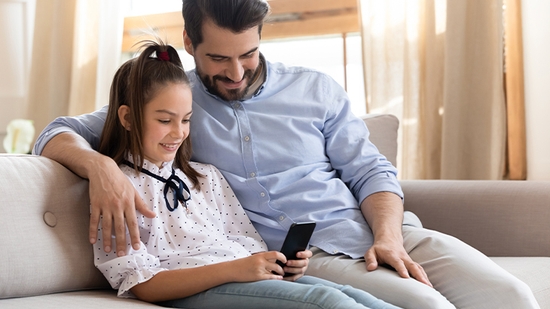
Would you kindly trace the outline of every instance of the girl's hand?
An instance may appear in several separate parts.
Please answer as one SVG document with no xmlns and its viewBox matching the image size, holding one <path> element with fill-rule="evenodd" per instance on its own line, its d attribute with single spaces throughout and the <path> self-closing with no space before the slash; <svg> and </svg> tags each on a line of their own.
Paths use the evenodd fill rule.
<svg viewBox="0 0 550 309">
<path fill-rule="evenodd" d="M 304 275 L 308 267 L 309 259 L 312 255 L 312 253 L 310 250 L 308 250 L 297 252 L 297 257 L 300 259 L 294 260 L 288 260 L 284 268 L 284 272 L 293 274 L 292 276 L 288 276 L 284 277 L 284 280 L 295 281 L 300 278 Z"/>
<path fill-rule="evenodd" d="M 266 252 L 260 252 L 248 257 L 235 260 L 231 262 L 231 266 L 234 276 L 232 281 L 237 282 L 249 282 L 272 279 L 279 280 L 283 279 L 283 269 L 275 262 L 278 260 L 286 262 L 286 258 L 282 253 L 275 251 L 270 251 Z"/>
</svg>

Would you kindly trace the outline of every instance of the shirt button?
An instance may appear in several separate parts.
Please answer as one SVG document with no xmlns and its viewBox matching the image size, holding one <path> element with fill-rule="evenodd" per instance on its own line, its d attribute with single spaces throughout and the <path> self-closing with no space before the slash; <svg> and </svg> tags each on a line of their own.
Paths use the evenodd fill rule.
<svg viewBox="0 0 550 309">
<path fill-rule="evenodd" d="M 331 253 L 336 254 L 338 253 L 338 250 L 332 250 L 334 251 Z"/>
<path fill-rule="evenodd" d="M 250 175 L 251 178 L 255 177 L 257 175 L 253 172 L 251 172 Z"/>
<path fill-rule="evenodd" d="M 266 194 L 263 192 L 261 192 L 260 195 L 261 197 L 265 197 Z"/>
<path fill-rule="evenodd" d="M 282 221 L 286 218 L 282 215 L 280 217 L 279 215 L 279 220 Z"/>
<path fill-rule="evenodd" d="M 239 104 L 241 103 L 235 103 L 234 107 L 237 109 L 239 109 L 241 105 Z"/>
<path fill-rule="evenodd" d="M 250 137 L 249 136 L 245 136 L 244 139 L 247 143 L 250 139 Z"/>
</svg>

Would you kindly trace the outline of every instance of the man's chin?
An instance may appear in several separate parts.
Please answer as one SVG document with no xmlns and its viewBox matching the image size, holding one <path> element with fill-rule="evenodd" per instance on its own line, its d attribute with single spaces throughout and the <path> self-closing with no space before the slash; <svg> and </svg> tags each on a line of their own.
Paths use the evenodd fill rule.
<svg viewBox="0 0 550 309">
<path fill-rule="evenodd" d="M 199 75 L 203 83 L 211 94 L 215 95 L 226 101 L 233 101 L 242 100 L 245 96 L 248 90 L 249 86 L 247 82 L 249 79 L 245 77 L 245 81 L 244 85 L 239 88 L 227 88 L 223 87 L 223 83 L 219 79 L 215 78 L 211 78 L 203 75 Z"/>
<path fill-rule="evenodd" d="M 210 92 L 227 101 L 235 101 L 240 100 L 244 98 L 246 92 L 246 88 L 242 89 L 238 88 L 239 89 L 229 89 L 217 87 L 213 89 L 209 89 Z"/>
</svg>

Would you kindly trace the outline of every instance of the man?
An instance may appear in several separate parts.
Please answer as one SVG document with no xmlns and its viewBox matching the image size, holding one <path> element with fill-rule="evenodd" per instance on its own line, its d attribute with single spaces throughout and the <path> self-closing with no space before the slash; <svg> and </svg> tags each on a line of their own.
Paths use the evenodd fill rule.
<svg viewBox="0 0 550 309">
<path fill-rule="evenodd" d="M 539 308 L 532 293 L 526 285 L 506 272 L 481 253 L 452 237 L 404 223 L 402 192 L 396 178 L 397 171 L 368 140 L 368 131 L 363 122 L 351 113 L 348 96 L 340 86 L 324 74 L 302 67 L 287 67 L 266 61 L 259 51 L 261 28 L 269 9 L 267 3 L 261 0 L 183 0 L 184 47 L 195 59 L 196 69 L 188 74 L 193 85 L 193 111 L 191 134 L 195 161 L 213 164 L 219 168 L 229 182 L 250 218 L 271 250 L 278 250 L 290 225 L 294 222 L 315 221 L 318 225 L 311 241 L 313 253 L 307 273 L 333 281 L 361 288 L 386 301 L 407 308 Z M 36 142 L 35 151 L 60 162 L 81 176 L 89 179 L 92 209 L 90 229 L 91 242 L 95 242 L 97 223 L 102 214 L 104 229 L 109 229 L 113 220 L 116 238 L 124 239 L 126 217 L 132 243 L 137 243 L 135 209 L 146 215 L 151 215 L 113 162 L 95 152 L 107 108 L 94 113 L 72 118 L 59 118 L 47 127 Z M 105 247 L 110 250 L 110 240 L 106 240 Z"/>
</svg>

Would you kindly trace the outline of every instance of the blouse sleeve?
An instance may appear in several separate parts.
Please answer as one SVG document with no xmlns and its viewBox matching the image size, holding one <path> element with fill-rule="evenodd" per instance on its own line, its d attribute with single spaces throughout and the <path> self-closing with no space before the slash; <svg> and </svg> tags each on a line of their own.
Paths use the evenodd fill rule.
<svg viewBox="0 0 550 309">
<path fill-rule="evenodd" d="M 107 279 L 113 289 L 118 289 L 118 297 L 132 298 L 135 297 L 130 290 L 133 287 L 149 280 L 158 273 L 167 269 L 161 267 L 160 260 L 155 256 L 148 253 L 144 243 L 140 242 L 140 250 L 134 250 L 128 243 L 125 256 L 120 257 L 114 252 L 105 253 L 103 249 L 103 234 L 100 227 L 98 230 L 98 238 L 94 246 L 94 259 L 95 265 Z M 112 247 L 115 248 L 115 238 L 113 237 Z M 130 239 L 128 232 L 125 238 Z"/>
<path fill-rule="evenodd" d="M 104 235 L 101 223 L 98 229 L 98 237 L 94 247 L 94 261 L 95 265 L 107 279 L 113 289 L 118 289 L 118 296 L 126 298 L 135 298 L 135 295 L 129 290 L 133 287 L 149 280 L 158 273 L 168 269 L 161 267 L 160 258 L 147 251 L 147 246 L 140 240 L 140 250 L 134 250 L 129 242 L 130 238 L 128 230 L 126 230 L 126 238 L 128 241 L 126 245 L 126 255 L 121 257 L 117 257 L 116 250 L 112 250 L 108 253 L 104 252 L 103 247 L 103 237 L 112 237 L 112 249 L 116 248 L 116 238 L 111 235 Z M 142 221 L 146 218 L 138 213 L 138 222 Z"/>
</svg>

